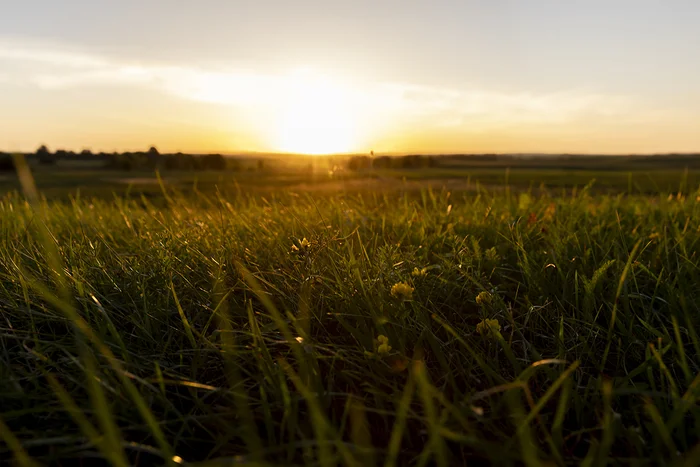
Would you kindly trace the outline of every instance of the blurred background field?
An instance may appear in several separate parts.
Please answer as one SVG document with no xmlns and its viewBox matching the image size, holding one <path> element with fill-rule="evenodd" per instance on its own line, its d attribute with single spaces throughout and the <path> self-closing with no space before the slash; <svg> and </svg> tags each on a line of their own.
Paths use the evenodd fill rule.
<svg viewBox="0 0 700 467">
<path fill-rule="evenodd" d="M 294 190 L 315 192 L 419 190 L 428 187 L 444 187 L 457 191 L 499 190 L 503 189 L 557 192 L 576 189 L 591 184 L 594 192 L 609 193 L 646 194 L 692 190 L 700 185 L 700 155 L 626 156 L 526 156 L 498 155 L 444 156 L 327 156 L 217 156 L 215 168 L 196 162 L 204 156 L 182 155 L 158 155 L 150 160 L 142 153 L 141 164 L 128 169 L 111 163 L 116 155 L 90 155 L 95 158 L 74 156 L 79 160 L 61 160 L 49 155 L 49 162 L 44 162 L 35 154 L 26 155 L 38 188 L 49 198 L 63 198 L 80 193 L 84 196 L 157 196 L 161 191 L 160 182 L 180 191 L 221 192 L 233 196 L 243 192 L 258 193 Z M 6 161 L 5 170 L 0 172 L 0 193 L 20 189 L 9 155 L 0 156 Z"/>
</svg>

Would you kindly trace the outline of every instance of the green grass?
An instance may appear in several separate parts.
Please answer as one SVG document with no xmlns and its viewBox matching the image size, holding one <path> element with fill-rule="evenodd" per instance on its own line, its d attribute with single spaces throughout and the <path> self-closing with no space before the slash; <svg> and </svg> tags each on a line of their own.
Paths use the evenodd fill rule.
<svg viewBox="0 0 700 467">
<path fill-rule="evenodd" d="M 228 198 L 214 194 L 182 195 L 170 190 L 159 207 L 144 197 L 27 202 L 16 194 L 0 200 L 0 458 L 14 458 L 21 466 L 80 458 L 120 465 L 177 462 L 217 465 L 462 465 L 467 463 L 549 465 L 579 464 L 696 465 L 700 462 L 700 360 L 700 257 L 700 205 L 695 195 L 601 195 L 589 190 L 524 194 L 503 190 L 464 192 L 425 189 L 418 192 L 271 193 Z M 498 320 L 501 331 L 479 334 L 476 326 L 485 318 Z M 399 281 L 414 287 L 410 297 L 390 293 Z M 376 338 L 386 335 L 392 350 L 380 354 Z"/>
</svg>

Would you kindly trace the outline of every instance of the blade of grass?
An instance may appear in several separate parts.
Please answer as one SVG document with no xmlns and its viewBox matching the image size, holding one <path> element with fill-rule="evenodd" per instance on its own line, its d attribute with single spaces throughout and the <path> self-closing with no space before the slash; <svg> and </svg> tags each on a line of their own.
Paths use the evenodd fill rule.
<svg viewBox="0 0 700 467">
<path fill-rule="evenodd" d="M 15 436 L 0 416 L 0 437 L 5 443 L 13 454 L 15 459 L 14 459 L 20 467 L 38 467 L 38 463 L 31 459 L 19 440 Z"/>
</svg>

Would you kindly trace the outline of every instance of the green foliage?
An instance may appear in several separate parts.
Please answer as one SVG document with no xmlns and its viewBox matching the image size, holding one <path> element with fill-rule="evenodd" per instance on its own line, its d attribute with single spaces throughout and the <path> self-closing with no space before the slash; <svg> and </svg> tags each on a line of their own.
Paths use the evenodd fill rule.
<svg viewBox="0 0 700 467">
<path fill-rule="evenodd" d="M 0 458 L 14 456 L 19 464 L 99 456 L 116 465 L 215 460 L 252 465 L 460 465 L 469 461 L 493 464 L 573 464 L 698 462 L 700 425 L 699 326 L 700 205 L 693 196 L 604 196 L 582 190 L 564 197 L 532 192 L 518 197 L 502 190 L 456 193 L 446 191 L 341 193 L 315 196 L 287 192 L 261 196 L 183 196 L 165 185 L 164 206 L 157 207 L 147 198 L 28 203 L 14 194 L 0 200 L 0 438 Z"/>
</svg>

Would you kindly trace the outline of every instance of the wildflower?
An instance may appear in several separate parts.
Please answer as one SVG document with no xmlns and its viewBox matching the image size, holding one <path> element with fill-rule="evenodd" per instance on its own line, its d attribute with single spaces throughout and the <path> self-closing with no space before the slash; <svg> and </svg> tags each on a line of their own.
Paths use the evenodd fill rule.
<svg viewBox="0 0 700 467">
<path fill-rule="evenodd" d="M 535 224 L 536 222 L 537 224 L 537 217 L 536 213 L 532 212 L 531 212 L 528 217 L 528 220 L 527 225 L 530 226 Z"/>
<path fill-rule="evenodd" d="M 544 219 L 549 221 L 553 219 L 556 213 L 556 206 L 554 203 L 550 203 L 546 209 L 544 215 Z"/>
<path fill-rule="evenodd" d="M 497 248 L 493 247 L 488 249 L 485 252 L 485 256 L 488 261 L 494 261 L 498 258 L 498 254 L 496 249 Z"/>
<path fill-rule="evenodd" d="M 476 303 L 481 306 L 485 306 L 491 304 L 493 301 L 493 297 L 491 293 L 487 291 L 482 291 L 477 295 L 476 299 Z"/>
<path fill-rule="evenodd" d="M 412 276 L 415 277 L 425 277 L 427 274 L 427 268 L 418 269 L 417 267 L 413 269 Z"/>
<path fill-rule="evenodd" d="M 311 242 L 309 242 L 305 237 L 300 241 L 298 241 L 298 245 L 296 244 L 292 244 L 291 249 L 292 253 L 298 253 L 307 250 L 311 247 Z"/>
<path fill-rule="evenodd" d="M 478 323 L 476 327 L 476 330 L 480 335 L 488 337 L 496 337 L 500 333 L 501 327 L 499 321 L 496 319 L 485 319 Z"/>
<path fill-rule="evenodd" d="M 390 352 L 392 348 L 389 344 L 389 338 L 383 335 L 379 335 L 377 338 L 377 353 L 380 355 L 386 354 Z"/>
<path fill-rule="evenodd" d="M 519 197 L 519 209 L 522 210 L 526 210 L 532 203 L 532 199 L 530 195 L 526 193 L 522 193 Z"/>
<path fill-rule="evenodd" d="M 409 359 L 400 355 L 395 355 L 390 358 L 388 363 L 390 364 L 393 372 L 398 373 L 405 371 L 408 368 L 410 361 Z"/>
<path fill-rule="evenodd" d="M 393 285 L 390 292 L 393 297 L 403 300 L 409 300 L 412 298 L 412 294 L 415 289 L 405 282 L 400 282 Z"/>
<path fill-rule="evenodd" d="M 389 344 L 389 338 L 383 335 L 379 335 L 374 341 L 374 348 L 375 352 L 371 352 L 367 351 L 364 352 L 366 357 L 374 359 L 383 356 L 387 356 L 391 352 L 392 348 Z"/>
</svg>

